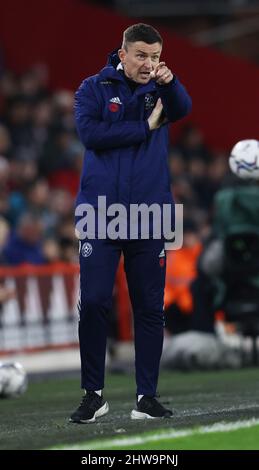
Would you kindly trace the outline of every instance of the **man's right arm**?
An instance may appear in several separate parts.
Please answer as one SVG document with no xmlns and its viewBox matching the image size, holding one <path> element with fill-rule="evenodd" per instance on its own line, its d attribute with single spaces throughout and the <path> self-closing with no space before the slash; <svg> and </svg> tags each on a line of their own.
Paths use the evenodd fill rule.
<svg viewBox="0 0 259 470">
<path fill-rule="evenodd" d="M 87 79 L 80 86 L 75 95 L 75 112 L 76 124 L 79 135 L 82 142 L 86 148 L 91 149 L 102 150 L 129 146 L 139 144 L 146 140 L 151 132 L 147 121 L 119 121 L 115 123 L 110 123 L 106 121 L 102 120 L 101 112 L 101 108 L 96 96 L 95 91 Z"/>
</svg>

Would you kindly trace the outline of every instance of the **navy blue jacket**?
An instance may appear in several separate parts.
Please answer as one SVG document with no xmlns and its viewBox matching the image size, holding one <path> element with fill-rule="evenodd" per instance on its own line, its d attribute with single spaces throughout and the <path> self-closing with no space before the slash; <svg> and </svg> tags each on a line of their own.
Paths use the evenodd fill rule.
<svg viewBox="0 0 259 470">
<path fill-rule="evenodd" d="M 159 97 L 161 97 L 165 114 L 169 122 L 175 122 L 188 114 L 191 108 L 191 99 L 183 86 L 176 77 L 167 85 L 158 85 L 153 79 L 147 85 L 138 85 L 133 94 L 122 73 L 116 69 L 119 59 L 116 52 L 111 54 L 109 62 L 99 73 L 84 80 L 75 94 L 75 113 L 77 129 L 81 140 L 86 149 L 79 193 L 77 203 L 86 202 L 96 206 L 98 195 L 107 195 L 107 204 L 120 203 L 128 207 L 130 203 L 138 204 L 145 203 L 149 205 L 153 203 L 173 203 L 170 186 L 170 177 L 167 163 L 169 138 L 168 131 L 168 124 L 164 125 L 158 129 L 150 131 L 147 120 Z"/>
</svg>

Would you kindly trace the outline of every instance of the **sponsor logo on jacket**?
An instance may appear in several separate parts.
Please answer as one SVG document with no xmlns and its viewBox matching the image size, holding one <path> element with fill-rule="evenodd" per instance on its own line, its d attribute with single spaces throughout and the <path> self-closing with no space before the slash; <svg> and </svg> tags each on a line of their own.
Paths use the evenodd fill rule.
<svg viewBox="0 0 259 470">
<path fill-rule="evenodd" d="M 121 105 L 122 103 L 119 97 L 114 97 L 109 100 L 111 103 L 115 103 Z"/>
<path fill-rule="evenodd" d="M 114 97 L 109 100 L 110 104 L 109 105 L 109 109 L 111 112 L 115 112 L 119 111 L 120 105 L 122 105 L 122 103 L 119 97 Z"/>
<path fill-rule="evenodd" d="M 154 101 L 154 96 L 149 93 L 148 92 L 145 96 L 144 101 L 145 99 L 145 109 L 147 110 L 153 108 L 155 104 Z"/>
</svg>

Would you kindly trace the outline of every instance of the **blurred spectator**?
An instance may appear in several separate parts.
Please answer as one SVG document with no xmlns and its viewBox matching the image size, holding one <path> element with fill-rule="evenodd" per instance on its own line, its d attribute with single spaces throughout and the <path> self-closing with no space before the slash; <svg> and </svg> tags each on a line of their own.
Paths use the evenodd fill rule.
<svg viewBox="0 0 259 470">
<path fill-rule="evenodd" d="M 69 131 L 69 130 L 73 131 L 75 130 L 74 113 L 74 94 L 70 91 L 66 90 L 62 90 L 55 93 L 53 97 L 54 115 L 54 122 L 62 126 Z"/>
<path fill-rule="evenodd" d="M 79 187 L 78 156 L 82 158 L 81 146 L 78 143 L 74 133 L 69 129 L 62 126 L 59 126 L 54 129 L 52 134 L 46 144 L 40 161 L 40 170 L 49 180 L 51 187 L 68 189 L 74 197 Z"/>
<path fill-rule="evenodd" d="M 75 237 L 74 219 L 70 217 L 62 220 L 57 229 L 58 238 L 61 250 L 61 260 L 66 262 L 73 263 L 77 262 L 78 258 L 78 241 Z"/>
<path fill-rule="evenodd" d="M 227 155 L 223 153 L 218 153 L 214 155 L 214 157 L 209 164 L 208 169 L 208 175 L 213 194 L 213 198 L 215 194 L 221 187 L 224 182 L 224 181 L 230 171 L 229 168 Z"/>
<path fill-rule="evenodd" d="M 6 244 L 7 240 L 9 236 L 10 230 L 9 224 L 7 222 L 4 218 L 0 216 L 0 264 L 4 264 L 5 261 L 3 253 L 3 250 Z"/>
<path fill-rule="evenodd" d="M 9 70 L 5 70 L 1 76 L 0 77 L 0 113 L 4 113 L 7 98 L 13 96 L 18 93 L 18 85 L 17 80 L 13 72 Z"/>
<path fill-rule="evenodd" d="M 60 259 L 65 262 L 68 263 L 77 263 L 78 259 L 78 244 L 76 244 L 75 240 L 71 240 L 71 238 L 67 238 L 63 237 L 59 239 L 60 249 Z"/>
<path fill-rule="evenodd" d="M 9 194 L 9 190 L 8 186 L 10 173 L 10 166 L 8 162 L 4 157 L 0 156 L 0 216 L 2 216 L 8 219 L 9 207 L 9 199 L 8 201 Z"/>
<path fill-rule="evenodd" d="M 193 280 L 197 274 L 197 261 L 202 248 L 196 225 L 190 219 L 184 223 L 184 230 L 183 247 L 178 250 L 172 250 L 167 252 L 167 265 L 166 276 L 165 297 L 164 301 L 165 307 L 165 318 L 167 331 L 171 333 L 176 334 L 189 329 L 191 324 L 193 312 L 193 300 L 190 288 Z"/>
<path fill-rule="evenodd" d="M 169 168 L 172 181 L 185 175 L 186 171 L 186 164 L 183 157 L 180 152 L 179 152 L 173 148 L 170 151 L 168 165 L 169 163 Z"/>
<path fill-rule="evenodd" d="M 53 263 L 58 262 L 61 258 L 61 248 L 56 240 L 52 238 L 47 238 L 49 239 L 44 240 L 42 248 L 43 253 L 46 261 L 50 262 L 48 263 Z"/>
<path fill-rule="evenodd" d="M 30 211 L 38 215 L 44 214 L 45 210 L 48 210 L 49 198 L 50 195 L 48 181 L 43 178 L 37 180 L 32 182 L 31 186 L 27 189 L 27 200 Z"/>
<path fill-rule="evenodd" d="M 0 155 L 0 188 L 4 188 L 7 189 L 10 173 L 10 167 L 9 163 L 5 157 L 1 156 L 1 153 Z"/>
<path fill-rule="evenodd" d="M 3 251 L 4 258 L 7 264 L 16 265 L 23 263 L 41 264 L 47 261 L 43 253 L 42 245 L 43 227 L 40 219 L 36 216 L 30 213 L 24 213 L 21 217 L 18 223 L 17 228 L 9 237 Z"/>
<path fill-rule="evenodd" d="M 14 159 L 10 161 L 10 183 L 11 189 L 23 192 L 27 189 L 28 185 L 32 184 L 38 177 L 39 173 L 38 167 L 36 162 L 32 160 L 23 161 Z"/>
<path fill-rule="evenodd" d="M 9 235 L 10 229 L 8 223 L 1 216 L 0 219 L 0 268 L 5 262 L 5 260 L 3 254 L 3 248 L 5 245 Z M 0 276 L 0 326 L 1 324 L 1 315 L 2 303 L 3 303 L 15 297 L 15 289 L 12 287 L 6 286 L 3 282 L 3 280 Z"/>
<path fill-rule="evenodd" d="M 181 135 L 176 144 L 177 149 L 183 156 L 187 162 L 193 158 L 199 158 L 207 162 L 211 159 L 211 154 L 204 141 L 204 137 L 200 130 L 196 126 L 187 124 L 189 125 L 185 126 Z"/>
<path fill-rule="evenodd" d="M 214 192 L 211 187 L 211 183 L 208 177 L 208 166 L 202 158 L 198 157 L 195 157 L 190 159 L 188 166 L 188 173 L 190 180 L 191 185 L 196 195 L 197 199 L 197 203 L 199 207 L 208 210 L 212 203 Z"/>
<path fill-rule="evenodd" d="M 32 138 L 37 160 L 38 160 L 43 151 L 44 147 L 48 141 L 49 133 L 49 128 L 51 125 L 52 120 L 53 108 L 51 101 L 48 99 L 41 99 L 36 102 L 32 110 L 31 121 L 32 119 Z"/>
<path fill-rule="evenodd" d="M 56 215 L 57 221 L 61 221 L 61 220 L 71 216 L 74 212 L 74 202 L 73 198 L 69 192 L 65 190 L 59 189 L 57 189 L 52 191 L 50 204 L 50 208 L 52 212 Z"/>
<path fill-rule="evenodd" d="M 176 179 L 175 180 L 172 186 L 172 189 L 174 197 L 176 203 L 183 204 L 187 206 L 192 206 L 197 205 L 198 200 L 197 199 L 197 195 L 192 187 L 191 183 L 189 178 L 183 176 Z"/>
<path fill-rule="evenodd" d="M 47 89 L 48 84 L 48 80 L 49 76 L 48 71 L 46 64 L 36 64 L 28 70 L 24 72 L 20 78 L 20 91 L 23 96 L 34 100 L 38 100 L 44 98 L 46 98 L 49 94 L 48 87 Z"/>
<path fill-rule="evenodd" d="M 11 141 L 10 134 L 6 126 L 0 124 L 0 155 L 2 155 L 6 157 L 10 157 L 11 153 Z"/>
</svg>

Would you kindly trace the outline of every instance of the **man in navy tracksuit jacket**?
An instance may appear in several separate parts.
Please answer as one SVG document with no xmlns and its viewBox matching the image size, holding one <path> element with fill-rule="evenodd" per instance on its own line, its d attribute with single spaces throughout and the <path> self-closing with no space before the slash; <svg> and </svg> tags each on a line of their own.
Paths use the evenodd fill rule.
<svg viewBox="0 0 259 470">
<path fill-rule="evenodd" d="M 159 62 L 163 43 L 160 34 L 150 26 L 142 24 L 130 26 L 124 33 L 122 48 L 110 55 L 108 65 L 97 74 L 84 80 L 76 93 L 75 112 L 78 133 L 86 150 L 79 194 L 77 199 L 76 222 L 83 214 L 80 208 L 89 203 L 98 212 L 98 197 L 105 196 L 107 208 L 113 204 L 122 204 L 128 212 L 132 204 L 160 205 L 173 204 L 167 160 L 168 152 L 168 124 L 182 118 L 191 110 L 191 100 L 185 89 L 164 62 Z M 108 236 L 104 239 L 97 238 L 95 230 L 93 237 L 85 239 L 81 231 L 82 225 L 76 224 L 77 234 L 80 239 L 80 267 L 79 334 L 81 361 L 82 388 L 87 391 L 79 407 L 71 416 L 70 421 L 84 423 L 91 422 L 108 412 L 108 405 L 103 398 L 107 325 L 115 276 L 121 254 L 123 252 L 125 268 L 134 315 L 135 358 L 137 393 L 137 404 L 130 417 L 136 419 L 163 417 L 170 417 L 173 413 L 165 408 L 155 399 L 163 340 L 163 300 L 165 277 L 165 266 L 164 237 L 157 239 L 151 236 L 147 239 L 130 239 L 128 229 L 124 239 L 120 236 L 116 241 Z"/>
</svg>

